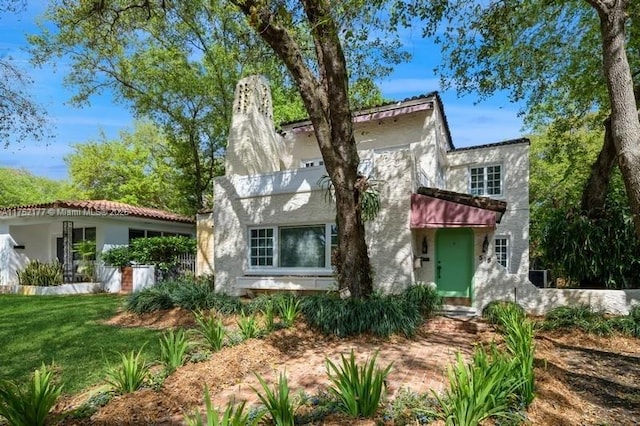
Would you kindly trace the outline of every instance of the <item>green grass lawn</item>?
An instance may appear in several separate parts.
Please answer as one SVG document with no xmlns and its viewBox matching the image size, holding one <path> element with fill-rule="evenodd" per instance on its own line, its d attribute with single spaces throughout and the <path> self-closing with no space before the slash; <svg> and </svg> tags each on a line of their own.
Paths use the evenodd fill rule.
<svg viewBox="0 0 640 426">
<path fill-rule="evenodd" d="M 75 296 L 34 296 L 0 295 L 0 378 L 23 382 L 28 379 L 31 373 L 43 363 L 48 364 L 55 362 L 58 380 L 64 384 L 64 393 L 76 393 L 89 386 L 100 383 L 104 380 L 107 360 L 113 364 L 119 359 L 117 352 L 128 352 L 133 349 L 138 350 L 146 341 L 143 351 L 146 360 L 152 361 L 159 359 L 158 331 L 101 325 L 98 321 L 112 317 L 123 304 L 124 298 L 120 296 L 102 294 Z"/>
</svg>

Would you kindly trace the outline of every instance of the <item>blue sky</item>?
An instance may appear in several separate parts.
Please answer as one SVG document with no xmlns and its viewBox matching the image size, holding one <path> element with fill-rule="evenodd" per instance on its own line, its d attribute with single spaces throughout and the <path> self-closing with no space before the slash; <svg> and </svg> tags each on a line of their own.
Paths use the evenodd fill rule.
<svg viewBox="0 0 640 426">
<path fill-rule="evenodd" d="M 23 168 L 37 175 L 57 179 L 67 179 L 67 171 L 63 158 L 72 151 L 71 145 L 99 139 L 102 132 L 109 138 L 116 138 L 121 130 L 130 130 L 133 123 L 132 112 L 125 106 L 114 102 L 113 97 L 108 93 L 91 99 L 91 104 L 78 109 L 67 104 L 74 90 L 63 87 L 65 63 L 50 64 L 41 69 L 30 66 L 28 54 L 24 50 L 26 43 L 25 34 L 36 32 L 35 19 L 44 9 L 42 1 L 30 0 L 26 11 L 19 15 L 6 14 L 0 17 L 0 57 L 9 57 L 35 81 L 29 88 L 32 97 L 47 110 L 51 123 L 52 137 L 47 143 L 30 141 L 10 145 L 7 149 L 0 148 L 0 167 Z M 522 133 L 522 121 L 517 114 L 519 106 L 509 103 L 505 95 L 500 95 L 476 104 L 477 98 L 473 96 L 457 97 L 454 91 L 440 91 L 455 146 L 461 147 L 494 142 L 520 137 Z M 414 58 L 410 63 L 399 65 L 388 79 L 379 83 L 385 97 L 398 100 L 430 92 L 439 89 L 439 80 L 433 73 L 433 69 L 440 61 L 439 49 L 419 36 L 419 31 L 408 31 L 402 40 Z"/>
</svg>

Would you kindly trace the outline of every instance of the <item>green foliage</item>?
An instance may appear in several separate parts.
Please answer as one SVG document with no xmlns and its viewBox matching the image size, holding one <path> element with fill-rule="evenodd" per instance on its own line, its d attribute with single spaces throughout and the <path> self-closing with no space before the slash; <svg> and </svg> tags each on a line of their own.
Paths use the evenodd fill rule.
<svg viewBox="0 0 640 426">
<path fill-rule="evenodd" d="M 8 421 L 10 425 L 17 426 L 43 426 L 49 412 L 55 404 L 62 390 L 62 386 L 56 386 L 53 382 L 53 367 L 50 368 L 42 364 L 41 368 L 35 370 L 33 377 L 26 387 L 22 388 L 14 382 L 5 380 L 0 380 L 0 415 Z"/>
<path fill-rule="evenodd" d="M 259 336 L 261 332 L 255 316 L 254 314 L 248 315 L 241 313 L 240 317 L 238 318 L 237 323 L 240 333 L 243 339 L 249 339 L 254 338 Z"/>
<path fill-rule="evenodd" d="M 491 324 L 498 326 L 500 330 L 503 330 L 505 325 L 504 320 L 509 316 L 513 315 L 520 320 L 524 320 L 526 316 L 524 309 L 519 304 L 510 301 L 494 300 L 487 304 L 482 311 L 482 317 L 486 319 Z"/>
<path fill-rule="evenodd" d="M 154 265 L 164 272 L 172 271 L 178 265 L 180 256 L 196 254 L 196 240 L 192 238 L 183 236 L 166 236 L 162 237 L 139 238 L 131 241 L 128 247 L 121 246 L 112 248 L 101 255 L 103 261 L 109 265 L 121 267 L 130 265 L 133 262 L 146 265 Z"/>
<path fill-rule="evenodd" d="M 375 219 L 379 213 L 381 208 L 380 189 L 381 182 L 364 176 L 359 176 L 356 185 L 355 185 L 359 192 L 359 208 L 361 217 L 363 221 L 370 221 Z M 333 183 L 329 175 L 324 175 L 318 180 L 317 184 L 325 193 L 325 200 L 334 202 L 334 192 Z"/>
<path fill-rule="evenodd" d="M 198 411 L 184 418 L 188 426 L 252 426 L 258 424 L 261 416 L 251 419 L 250 420 L 249 413 L 245 413 L 245 407 L 246 401 L 242 401 L 238 406 L 234 405 L 232 401 L 228 402 L 223 413 L 213 408 L 209 392 L 208 386 L 205 386 L 204 394 L 204 398 L 206 409 L 206 424 L 202 420 L 202 414 Z"/>
<path fill-rule="evenodd" d="M 165 365 L 166 371 L 171 372 L 183 365 L 186 359 L 188 351 L 190 346 L 185 333 L 181 328 L 176 331 L 170 329 L 161 336 L 160 340 L 161 362 Z"/>
<path fill-rule="evenodd" d="M 26 170 L 6 168 L 0 167 L 0 207 L 19 206 L 29 205 L 50 202 L 57 200 L 63 200 L 76 199 L 80 198 L 78 194 L 72 190 L 66 182 L 56 181 L 33 175 Z"/>
<path fill-rule="evenodd" d="M 573 306 L 563 306 L 555 308 L 546 314 L 541 328 L 545 330 L 562 329 L 568 329 L 577 328 L 585 332 L 603 335 L 610 335 L 613 330 L 607 320 L 603 313 L 594 311 L 587 305 L 577 305 Z"/>
<path fill-rule="evenodd" d="M 72 146 L 73 152 L 65 157 L 65 162 L 68 168 L 73 188 L 87 199 L 104 199 L 122 202 L 134 205 L 161 209 L 189 214 L 196 213 L 188 204 L 175 183 L 179 173 L 171 163 L 167 138 L 160 128 L 148 122 L 136 122 L 133 131 L 122 131 L 117 139 L 107 140 L 103 133 L 98 141 L 86 141 Z"/>
<path fill-rule="evenodd" d="M 207 280 L 195 279 L 191 277 L 182 277 L 178 279 L 164 281 L 154 286 L 145 288 L 130 295 L 127 301 L 127 310 L 137 313 L 142 313 L 179 307 L 189 310 L 215 310 L 222 314 L 230 314 L 240 312 L 242 305 L 238 298 L 220 293 L 216 293 L 211 283 Z"/>
<path fill-rule="evenodd" d="M 95 271 L 96 247 L 96 242 L 93 240 L 84 240 L 73 244 L 74 252 L 79 254 L 80 258 L 80 264 L 78 267 L 77 273 L 82 277 L 83 281 L 87 281 L 91 282 L 96 280 Z"/>
<path fill-rule="evenodd" d="M 277 303 L 278 311 L 279 315 L 283 321 L 284 325 L 288 328 L 293 326 L 295 322 L 301 311 L 300 304 L 300 300 L 295 298 L 286 298 L 280 299 Z"/>
<path fill-rule="evenodd" d="M 216 352 L 223 348 L 225 338 L 227 334 L 221 319 L 213 315 L 205 316 L 202 311 L 194 312 L 195 319 L 197 326 L 195 330 L 197 334 L 201 336 L 206 342 L 212 351 Z"/>
<path fill-rule="evenodd" d="M 388 336 L 395 333 L 401 333 L 407 336 L 413 336 L 417 328 L 424 320 L 423 315 L 427 315 L 440 304 L 440 299 L 435 290 L 427 287 L 412 286 L 404 294 L 383 296 L 377 295 L 364 299 L 352 298 L 342 299 L 332 294 L 324 294 L 305 297 L 301 302 L 302 311 L 308 324 L 326 334 L 333 334 L 339 336 L 347 336 L 368 333 L 380 336 Z"/>
<path fill-rule="evenodd" d="M 505 307 L 498 312 L 498 323 L 502 325 L 504 332 L 503 331 L 507 352 L 512 356 L 512 366 L 513 370 L 512 375 L 523 378 L 516 392 L 520 402 L 525 408 L 529 406 L 533 400 L 535 396 L 534 351 L 534 326 L 533 322 L 524 316 L 519 305 L 514 304 L 512 305 L 502 305 Z M 513 306 L 508 309 L 507 306 Z"/>
<path fill-rule="evenodd" d="M 519 417 L 511 408 L 513 404 L 514 396 L 521 385 L 523 379 L 518 376 L 512 366 L 511 360 L 492 346 L 490 354 L 481 346 L 477 346 L 474 351 L 472 362 L 468 364 L 464 363 L 462 357 L 458 352 L 456 363 L 448 368 L 448 374 L 449 388 L 442 398 L 434 393 L 440 406 L 439 417 L 445 420 L 446 426 L 476 426 L 486 419 L 491 418 L 513 419 Z"/>
<path fill-rule="evenodd" d="M 103 262 L 107 265 L 118 267 L 122 267 L 131 266 L 132 256 L 129 246 L 120 246 L 118 247 L 114 247 L 105 252 L 101 253 L 100 256 Z"/>
<path fill-rule="evenodd" d="M 290 391 L 285 373 L 280 373 L 277 385 L 272 390 L 260 375 L 255 374 L 262 388 L 263 393 L 254 388 L 254 390 L 265 407 L 273 423 L 278 426 L 294 426 L 295 422 L 295 408 L 289 396 Z"/>
<path fill-rule="evenodd" d="M 416 283 L 407 289 L 404 294 L 404 298 L 406 299 L 407 303 L 416 305 L 419 309 L 423 316 L 428 317 L 434 314 L 442 305 L 442 298 L 434 287 L 420 283 Z"/>
<path fill-rule="evenodd" d="M 56 260 L 50 263 L 41 262 L 37 259 L 29 262 L 23 270 L 17 272 L 20 285 L 45 286 L 55 286 L 63 284 L 63 269 L 61 264 Z"/>
<path fill-rule="evenodd" d="M 263 316 L 264 327 L 266 332 L 271 332 L 275 330 L 275 317 L 274 308 L 273 304 L 269 304 L 261 312 Z"/>
<path fill-rule="evenodd" d="M 394 425 L 399 426 L 404 426 L 422 424 L 428 424 L 436 420 L 434 412 L 435 405 L 438 401 L 429 394 L 418 394 L 406 388 L 402 388 L 397 393 L 394 398 L 385 409 L 384 419 L 392 420 Z"/>
<path fill-rule="evenodd" d="M 349 358 L 341 354 L 341 363 L 338 367 L 330 359 L 325 359 L 327 373 L 332 384 L 329 388 L 329 392 L 335 395 L 338 399 L 342 410 L 352 417 L 373 417 L 379 408 L 382 396 L 386 387 L 385 380 L 391 369 L 392 363 L 383 369 L 377 368 L 376 364 L 377 352 L 362 365 L 356 364 L 354 351 L 352 349 Z"/>
<path fill-rule="evenodd" d="M 136 354 L 133 350 L 128 354 L 120 353 L 121 363 L 115 366 L 108 365 L 107 382 L 113 391 L 119 394 L 124 394 L 134 392 L 140 388 L 149 373 L 149 365 L 141 358 L 142 348 Z"/>
<path fill-rule="evenodd" d="M 569 279 L 580 283 L 581 287 L 604 287 L 618 289 L 635 288 L 638 284 L 636 277 L 640 275 L 640 247 L 635 234 L 631 216 L 627 203 L 618 197 L 609 197 L 606 207 L 597 219 L 590 219 L 574 209 L 558 209 L 550 213 L 550 217 L 543 230 L 541 243 L 544 249 L 544 260 L 556 271 Z"/>
<path fill-rule="evenodd" d="M 607 336 L 616 332 L 633 337 L 640 338 L 640 307 L 636 306 L 632 308 L 627 316 L 608 317 L 601 312 L 593 311 L 588 305 L 579 305 L 575 306 L 564 306 L 556 308 L 547 313 L 543 322 L 541 328 L 545 330 L 555 330 L 559 329 L 563 330 L 578 329 L 588 333 Z"/>
</svg>

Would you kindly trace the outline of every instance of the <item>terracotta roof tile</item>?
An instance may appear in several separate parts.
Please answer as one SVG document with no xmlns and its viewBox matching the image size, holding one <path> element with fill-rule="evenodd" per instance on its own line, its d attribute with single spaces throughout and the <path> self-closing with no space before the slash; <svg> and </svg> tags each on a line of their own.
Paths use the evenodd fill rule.
<svg viewBox="0 0 640 426">
<path fill-rule="evenodd" d="M 28 205 L 7 207 L 0 207 L 0 212 L 9 210 L 18 209 L 24 210 L 33 209 L 47 209 L 51 208 L 58 209 L 82 210 L 93 211 L 107 215 L 131 216 L 172 222 L 191 223 L 195 223 L 195 219 L 193 218 L 162 210 L 151 208 L 135 206 L 124 203 L 106 200 L 58 200 L 52 202 Z"/>
</svg>

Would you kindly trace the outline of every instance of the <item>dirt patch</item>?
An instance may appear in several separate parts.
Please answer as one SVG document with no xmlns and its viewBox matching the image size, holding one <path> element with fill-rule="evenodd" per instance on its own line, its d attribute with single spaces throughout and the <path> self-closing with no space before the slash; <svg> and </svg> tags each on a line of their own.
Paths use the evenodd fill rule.
<svg viewBox="0 0 640 426">
<path fill-rule="evenodd" d="M 232 400 L 246 400 L 250 406 L 258 401 L 254 388 L 261 388 L 254 373 L 260 374 L 269 383 L 274 383 L 281 372 L 285 372 L 293 392 L 300 390 L 313 394 L 327 386 L 325 358 L 338 362 L 341 354 L 347 354 L 353 349 L 361 361 L 377 353 L 379 366 L 394 365 L 387 381 L 391 399 L 401 388 L 408 388 L 416 392 L 439 391 L 445 388 L 444 370 L 455 358 L 456 351 L 468 357 L 475 344 L 499 339 L 483 321 L 437 317 L 422 326 L 412 339 L 396 336 L 386 340 L 369 335 L 346 339 L 321 335 L 301 323 L 294 328 L 276 332 L 263 339 L 253 339 L 215 353 L 208 361 L 187 364 L 168 377 L 158 392 L 146 389 L 128 395 L 117 397 L 88 419 L 62 422 L 66 425 L 165 424 L 181 424 L 184 414 L 202 406 L 203 388 L 208 385 L 214 405 L 221 406 Z M 568 333 L 540 333 L 536 341 L 536 399 L 528 412 L 532 425 L 599 425 L 603 424 L 632 425 L 640 418 L 640 343 L 637 339 L 596 337 L 572 331 Z M 163 328 L 193 325 L 193 315 L 187 311 L 175 309 L 163 313 L 138 316 L 123 313 L 107 322 L 115 325 Z M 322 422 L 327 425 L 379 425 L 382 419 L 355 422 L 334 414 Z M 75 404 L 81 404 L 82 398 L 76 397 L 58 406 L 57 412 L 68 411 Z M 225 318 L 228 326 L 236 321 L 232 318 Z"/>
<path fill-rule="evenodd" d="M 180 327 L 193 327 L 195 323 L 193 312 L 180 308 L 173 308 L 173 309 L 157 312 L 137 314 L 127 311 L 120 312 L 116 315 L 103 323 L 109 325 L 123 327 L 140 327 L 156 329 L 164 329 Z"/>
</svg>

